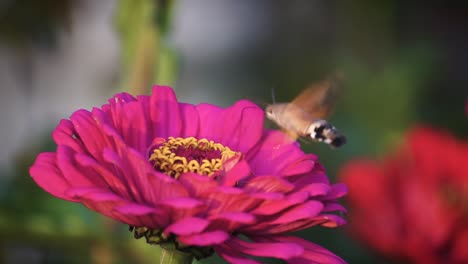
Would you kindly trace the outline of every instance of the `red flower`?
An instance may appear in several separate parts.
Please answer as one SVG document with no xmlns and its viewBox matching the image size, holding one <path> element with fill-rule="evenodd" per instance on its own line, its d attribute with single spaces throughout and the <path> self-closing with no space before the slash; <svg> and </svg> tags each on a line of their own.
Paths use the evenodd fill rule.
<svg viewBox="0 0 468 264">
<path fill-rule="evenodd" d="M 296 142 L 291 141 L 283 132 L 263 129 L 264 112 L 253 103 L 243 100 L 225 109 L 209 104 L 192 105 L 178 102 L 172 89 L 165 87 L 155 87 L 151 96 L 134 97 L 128 94 L 118 94 L 105 105 L 92 111 L 78 110 L 67 120 L 62 120 L 53 133 L 57 148 L 57 152 L 41 153 L 29 172 L 38 185 L 53 195 L 66 200 L 82 203 L 91 209 L 131 226 L 137 238 L 145 237 L 149 244 L 172 244 L 175 248 L 201 258 L 216 252 L 222 257 L 233 263 L 258 263 L 249 259 L 248 255 L 283 259 L 290 263 L 343 263 L 343 260 L 324 249 L 307 241 L 285 234 L 317 225 L 333 227 L 343 224 L 344 220 L 333 212 L 344 212 L 336 200 L 347 192 L 345 186 L 330 184 L 316 156 L 303 153 Z M 241 240 L 241 235 L 250 241 Z"/>
<path fill-rule="evenodd" d="M 384 255 L 396 258 L 404 258 L 416 263 L 468 263 L 468 144 L 457 140 L 445 133 L 426 128 L 416 128 L 407 135 L 406 144 L 394 154 L 388 156 L 382 164 L 367 160 L 352 161 L 341 170 L 340 177 L 349 187 L 348 201 L 350 206 L 350 227 L 354 234 Z"/>
</svg>

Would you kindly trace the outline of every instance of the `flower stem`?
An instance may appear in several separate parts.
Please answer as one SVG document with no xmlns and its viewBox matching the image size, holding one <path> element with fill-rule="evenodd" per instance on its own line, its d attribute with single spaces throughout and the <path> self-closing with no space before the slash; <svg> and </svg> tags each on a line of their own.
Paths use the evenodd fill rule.
<svg viewBox="0 0 468 264">
<path fill-rule="evenodd" d="M 159 253 L 159 260 L 155 263 L 162 264 L 191 264 L 193 261 L 193 255 L 188 253 L 177 250 L 169 247 L 165 247 L 162 245 L 158 248 L 160 248 Z"/>
</svg>

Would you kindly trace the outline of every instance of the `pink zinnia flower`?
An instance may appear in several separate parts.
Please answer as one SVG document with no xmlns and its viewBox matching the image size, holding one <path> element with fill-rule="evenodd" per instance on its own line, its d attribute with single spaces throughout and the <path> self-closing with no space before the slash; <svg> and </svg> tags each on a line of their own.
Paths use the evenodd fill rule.
<svg viewBox="0 0 468 264">
<path fill-rule="evenodd" d="M 346 211 L 336 200 L 346 193 L 345 185 L 331 185 L 315 155 L 304 154 L 297 143 L 290 140 L 283 132 L 263 129 L 264 112 L 253 103 L 243 100 L 225 109 L 209 104 L 192 105 L 178 102 L 173 91 L 167 87 L 156 86 L 151 96 L 134 97 L 125 93 L 117 94 L 105 105 L 92 111 L 78 110 L 67 120 L 62 120 L 53 133 L 57 148 L 56 152 L 40 153 L 29 172 L 38 185 L 53 195 L 66 200 L 82 203 L 89 208 L 131 226 L 137 238 L 145 237 L 149 244 L 172 244 L 176 249 L 192 254 L 199 259 L 215 252 L 228 261 L 234 263 L 257 263 L 246 256 L 281 258 L 289 263 L 344 263 L 342 259 L 315 244 L 286 234 L 316 225 L 335 227 L 343 224 L 345 220 L 333 213 Z"/>
</svg>

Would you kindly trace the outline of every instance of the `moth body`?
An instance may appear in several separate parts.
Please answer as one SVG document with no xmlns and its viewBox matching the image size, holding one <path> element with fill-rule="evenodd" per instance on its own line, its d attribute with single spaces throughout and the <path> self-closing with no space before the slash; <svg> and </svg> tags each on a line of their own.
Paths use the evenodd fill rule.
<svg viewBox="0 0 468 264">
<path fill-rule="evenodd" d="M 342 88 L 339 84 L 340 76 L 334 76 L 334 77 L 312 85 L 307 88 L 290 103 L 277 103 L 269 105 L 265 108 L 266 117 L 274 122 L 289 134 L 292 138 L 297 139 L 298 137 L 309 138 L 314 141 L 326 143 L 334 147 L 338 147 L 346 143 L 346 139 L 344 135 L 339 132 L 335 127 L 324 119 L 331 113 L 337 96 Z"/>
<path fill-rule="evenodd" d="M 339 147 L 346 143 L 346 137 L 339 132 L 336 128 L 325 120 L 319 120 L 315 121 L 311 123 L 307 130 L 308 135 L 315 141 L 322 142 L 330 145 L 334 147 Z"/>
<path fill-rule="evenodd" d="M 267 118 L 274 122 L 280 127 L 286 130 L 296 134 L 300 136 L 306 136 L 308 128 L 312 120 L 308 114 L 298 107 L 291 103 L 278 103 L 267 106 L 266 111 Z"/>
<path fill-rule="evenodd" d="M 346 138 L 332 125 L 325 120 L 315 118 L 294 104 L 292 103 L 280 103 L 267 106 L 265 111 L 267 118 L 273 121 L 280 127 L 286 130 L 288 133 L 294 137 L 310 138 L 314 141 L 326 143 L 334 147 L 338 147 L 346 143 Z"/>
</svg>

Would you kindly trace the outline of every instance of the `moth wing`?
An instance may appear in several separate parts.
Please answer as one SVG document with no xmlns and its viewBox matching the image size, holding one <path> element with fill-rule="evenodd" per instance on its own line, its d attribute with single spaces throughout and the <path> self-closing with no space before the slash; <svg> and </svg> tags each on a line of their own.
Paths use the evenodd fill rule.
<svg viewBox="0 0 468 264">
<path fill-rule="evenodd" d="M 343 88 L 342 79 L 343 79 L 341 74 L 335 74 L 330 77 L 326 79 L 312 84 L 302 91 L 291 103 L 299 107 L 313 117 L 320 119 L 324 119 L 329 116 L 332 112 L 336 104 L 337 100 L 342 93 Z"/>
</svg>

